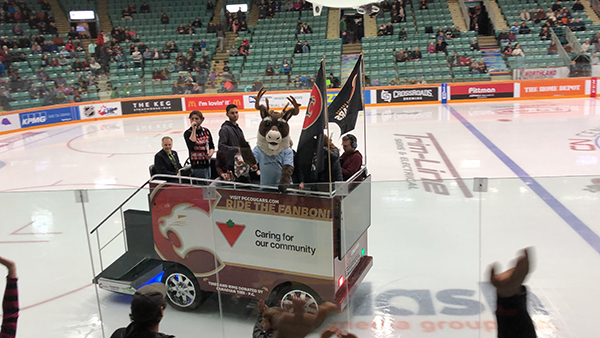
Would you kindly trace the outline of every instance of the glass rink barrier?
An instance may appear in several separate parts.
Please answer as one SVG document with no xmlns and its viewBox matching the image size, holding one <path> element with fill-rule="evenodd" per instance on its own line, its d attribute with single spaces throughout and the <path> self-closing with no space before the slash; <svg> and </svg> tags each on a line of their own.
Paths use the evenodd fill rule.
<svg viewBox="0 0 600 338">
<path fill-rule="evenodd" d="M 45 337 L 111 337 L 114 331 L 130 324 L 132 295 L 144 285 L 159 282 L 167 284 L 167 303 L 158 330 L 177 336 L 250 337 L 261 332 L 259 324 L 274 325 L 282 336 L 318 336 L 329 327 L 367 337 L 497 337 L 496 311 L 498 300 L 495 287 L 490 282 L 490 265 L 495 262 L 497 274 L 513 267 L 523 248 L 529 248 L 529 273 L 517 295 L 527 309 L 539 337 L 594 337 L 600 297 L 600 258 L 598 236 L 600 232 L 600 179 L 596 176 L 488 179 L 419 180 L 376 182 L 362 173 L 349 182 L 290 188 L 283 194 L 275 188 L 238 183 L 156 176 L 137 189 L 123 189 L 0 193 L 4 224 L 0 243 L 3 255 L 14 255 L 18 265 L 21 310 L 18 329 L 19 337 L 33 337 L 43 331 Z M 261 312 L 273 322 L 262 322 Z"/>
</svg>

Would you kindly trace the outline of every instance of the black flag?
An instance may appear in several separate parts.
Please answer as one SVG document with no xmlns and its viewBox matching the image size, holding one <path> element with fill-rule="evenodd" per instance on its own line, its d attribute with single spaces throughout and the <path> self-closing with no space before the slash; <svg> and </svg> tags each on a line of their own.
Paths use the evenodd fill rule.
<svg viewBox="0 0 600 338">
<path fill-rule="evenodd" d="M 355 127 L 359 111 L 364 111 L 363 89 L 362 58 L 361 54 L 354 68 L 343 87 L 334 100 L 329 106 L 328 110 L 330 113 L 329 118 L 329 122 L 334 122 L 338 124 L 341 130 L 341 134 L 344 134 L 354 129 Z"/>
<path fill-rule="evenodd" d="M 297 150 L 298 162 L 306 178 L 310 178 L 307 182 L 312 181 L 316 181 L 318 173 L 322 171 L 324 167 L 324 143 L 323 139 L 324 131 L 327 122 L 326 85 L 324 73 L 324 61 L 321 61 L 321 65 L 315 80 L 304 121 L 302 130 L 298 144 Z"/>
</svg>

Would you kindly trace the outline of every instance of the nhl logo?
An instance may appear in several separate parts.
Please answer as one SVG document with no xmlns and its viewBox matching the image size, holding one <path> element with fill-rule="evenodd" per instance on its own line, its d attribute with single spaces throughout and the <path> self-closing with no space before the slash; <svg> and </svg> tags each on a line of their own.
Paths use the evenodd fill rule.
<svg viewBox="0 0 600 338">
<path fill-rule="evenodd" d="M 84 115 L 87 117 L 91 117 L 95 115 L 95 111 L 94 106 L 90 106 L 92 105 L 88 106 L 84 106 Z"/>
</svg>

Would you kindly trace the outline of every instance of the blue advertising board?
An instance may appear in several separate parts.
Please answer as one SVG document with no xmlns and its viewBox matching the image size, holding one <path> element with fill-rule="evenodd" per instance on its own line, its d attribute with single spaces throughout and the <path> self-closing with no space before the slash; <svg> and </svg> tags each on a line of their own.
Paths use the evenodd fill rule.
<svg viewBox="0 0 600 338">
<path fill-rule="evenodd" d="M 21 128 L 24 128 L 57 123 L 78 120 L 77 107 L 62 107 L 64 108 L 59 108 L 36 111 L 27 112 L 19 114 L 21 123 Z"/>
</svg>

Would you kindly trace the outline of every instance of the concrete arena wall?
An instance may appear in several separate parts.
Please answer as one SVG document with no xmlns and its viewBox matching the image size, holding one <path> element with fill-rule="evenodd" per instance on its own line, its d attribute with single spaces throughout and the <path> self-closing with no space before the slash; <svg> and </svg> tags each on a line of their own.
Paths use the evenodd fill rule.
<svg viewBox="0 0 600 338">
<path fill-rule="evenodd" d="M 179 114 L 193 110 L 199 110 L 203 112 L 223 112 L 228 104 L 236 104 L 241 111 L 254 111 L 254 93 L 228 93 L 226 94 L 202 94 L 198 95 L 143 97 L 48 106 L 0 113 L 0 135 L 27 129 L 35 129 L 53 125 L 60 125 L 104 118 L 119 118 L 134 117 L 140 114 Z M 487 82 L 477 82 L 386 87 L 366 87 L 365 92 L 365 105 L 369 107 L 409 104 L 432 104 L 439 103 L 496 101 L 524 99 L 573 98 L 596 98 L 597 78 L 566 78 L 564 79 L 553 79 Z M 293 95 L 303 108 L 309 103 L 310 91 L 269 91 L 266 95 L 272 108 L 282 108 L 287 102 L 287 97 Z M 330 104 L 340 90 L 328 90 L 327 100 Z"/>
</svg>

